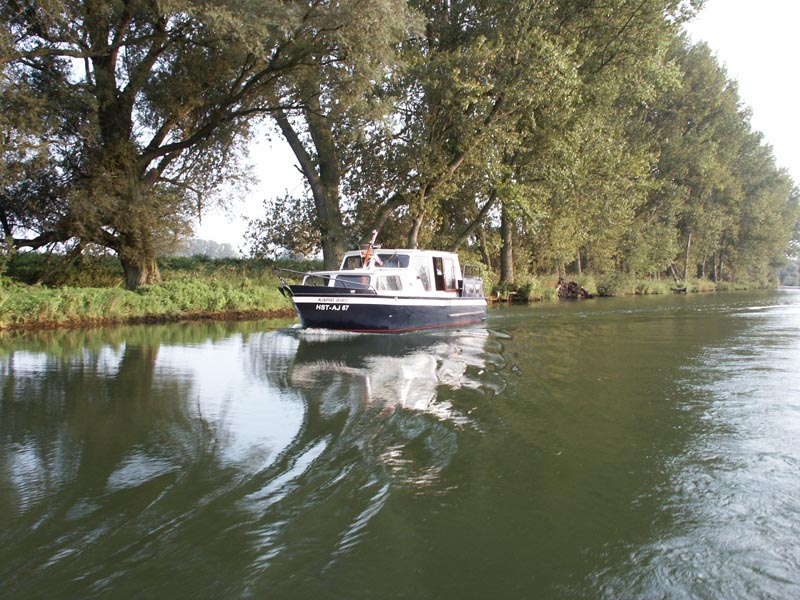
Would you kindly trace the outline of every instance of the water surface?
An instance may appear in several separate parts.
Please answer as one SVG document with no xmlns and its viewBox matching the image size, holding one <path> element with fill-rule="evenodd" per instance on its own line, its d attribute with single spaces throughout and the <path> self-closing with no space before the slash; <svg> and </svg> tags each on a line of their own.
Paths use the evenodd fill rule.
<svg viewBox="0 0 800 600">
<path fill-rule="evenodd" d="M 289 323 L 217 323 L 11 334 L 0 337 L 0 598 L 131 598 L 783 598 L 800 596 L 800 295 L 797 289 L 774 292 L 616 299 L 491 310 L 488 327 L 413 335 L 325 335 L 292 330 Z"/>
</svg>

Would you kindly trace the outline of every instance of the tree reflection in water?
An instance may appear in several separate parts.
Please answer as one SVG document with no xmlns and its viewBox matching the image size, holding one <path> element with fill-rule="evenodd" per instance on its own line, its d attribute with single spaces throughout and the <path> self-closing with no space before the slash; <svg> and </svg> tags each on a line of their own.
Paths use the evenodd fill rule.
<svg viewBox="0 0 800 600">
<path fill-rule="evenodd" d="M 469 411 L 503 385 L 493 367 L 502 362 L 486 330 L 406 336 L 352 336 L 317 339 L 291 330 L 267 331 L 248 324 L 196 324 L 143 328 L 124 328 L 101 332 L 46 333 L 0 341 L 2 383 L 0 389 L 0 578 L 7 594 L 35 597 L 53 593 L 62 598 L 114 595 L 246 595 L 330 566 L 367 534 L 369 523 L 396 493 L 438 494 L 440 475 L 458 451 L 458 429 L 477 427 Z"/>
</svg>

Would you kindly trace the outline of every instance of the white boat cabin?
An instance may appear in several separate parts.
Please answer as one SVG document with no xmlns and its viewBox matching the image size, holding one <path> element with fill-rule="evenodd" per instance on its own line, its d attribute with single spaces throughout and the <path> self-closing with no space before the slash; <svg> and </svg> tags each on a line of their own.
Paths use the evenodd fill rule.
<svg viewBox="0 0 800 600">
<path fill-rule="evenodd" d="M 409 249 L 383 249 L 375 248 L 371 252 L 359 251 L 352 251 L 345 254 L 340 270 L 336 271 L 320 271 L 307 274 L 304 280 L 304 285 L 316 285 L 372 291 L 380 295 L 405 296 L 431 295 L 435 296 L 450 295 L 478 295 L 478 290 L 472 285 L 468 285 L 469 291 L 465 290 L 465 278 L 461 270 L 458 254 L 450 252 Z M 479 284 L 481 296 L 483 286 Z M 467 277 L 470 284 L 472 279 L 481 280 Z"/>
</svg>

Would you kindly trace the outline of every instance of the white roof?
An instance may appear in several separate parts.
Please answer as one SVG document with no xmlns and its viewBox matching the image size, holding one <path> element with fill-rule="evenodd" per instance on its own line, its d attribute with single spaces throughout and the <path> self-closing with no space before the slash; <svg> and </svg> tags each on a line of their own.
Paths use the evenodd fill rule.
<svg viewBox="0 0 800 600">
<path fill-rule="evenodd" d="M 458 257 L 458 254 L 454 252 L 434 250 L 408 249 L 397 249 L 374 247 L 372 251 L 373 253 L 386 254 L 398 254 L 430 256 L 437 256 Z M 366 250 L 353 250 L 345 253 L 345 256 L 356 256 L 364 253 Z"/>
</svg>

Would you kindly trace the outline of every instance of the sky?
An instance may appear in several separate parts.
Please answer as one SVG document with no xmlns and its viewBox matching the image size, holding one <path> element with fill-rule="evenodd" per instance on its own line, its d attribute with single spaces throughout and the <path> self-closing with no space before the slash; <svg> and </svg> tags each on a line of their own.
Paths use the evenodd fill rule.
<svg viewBox="0 0 800 600">
<path fill-rule="evenodd" d="M 800 18 L 800 0 L 706 0 L 706 5 L 697 18 L 685 28 L 694 42 L 706 41 L 728 73 L 729 78 L 738 82 L 740 100 L 752 110 L 751 122 L 753 129 L 763 132 L 765 142 L 772 146 L 778 167 L 787 169 L 795 182 L 800 185 L 800 71 L 795 61 L 800 60 L 800 35 L 796 32 Z M 260 142 L 252 146 L 250 159 L 258 179 L 253 181 L 249 194 L 241 198 L 230 198 L 228 211 L 209 210 L 195 229 L 196 238 L 231 244 L 236 250 L 245 250 L 244 236 L 248 219 L 263 216 L 262 201 L 291 192 L 302 193 L 302 180 L 291 153 L 276 134 L 270 142 L 260 135 Z"/>
<path fill-rule="evenodd" d="M 800 184 L 800 118 L 797 113 L 800 100 L 800 70 L 796 62 L 800 57 L 800 39 L 797 29 L 800 18 L 800 1 L 790 0 L 707 0 L 705 8 L 687 28 L 694 42 L 705 40 L 728 73 L 728 77 L 738 82 L 740 99 L 752 109 L 751 122 L 753 129 L 763 132 L 766 142 L 772 146 L 778 166 L 788 170 L 796 184 Z"/>
</svg>

